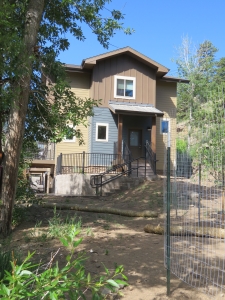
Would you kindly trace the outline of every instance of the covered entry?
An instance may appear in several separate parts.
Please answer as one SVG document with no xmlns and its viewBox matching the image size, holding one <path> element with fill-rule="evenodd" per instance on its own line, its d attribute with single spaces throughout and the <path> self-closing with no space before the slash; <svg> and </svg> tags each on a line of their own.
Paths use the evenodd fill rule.
<svg viewBox="0 0 225 300">
<path fill-rule="evenodd" d="M 157 109 L 151 104 L 147 104 L 129 103 L 123 102 L 109 101 L 109 108 L 113 113 L 118 115 L 118 146 L 117 153 L 122 155 L 122 145 L 124 142 L 128 145 L 129 149 L 132 153 L 132 157 L 136 158 L 144 155 L 144 147 L 146 140 L 151 142 L 152 151 L 156 154 L 156 117 L 163 117 L 163 112 Z"/>
<path fill-rule="evenodd" d="M 140 157 L 142 154 L 142 129 L 129 129 L 128 134 L 128 146 L 131 152 L 134 157 Z"/>
</svg>

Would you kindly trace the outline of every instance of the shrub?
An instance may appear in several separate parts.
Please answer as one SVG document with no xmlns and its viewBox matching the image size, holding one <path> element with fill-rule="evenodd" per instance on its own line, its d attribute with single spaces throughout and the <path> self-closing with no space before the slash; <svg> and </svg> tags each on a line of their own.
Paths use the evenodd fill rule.
<svg viewBox="0 0 225 300">
<path fill-rule="evenodd" d="M 187 142 L 186 140 L 178 139 L 176 141 L 176 146 L 177 150 L 179 153 L 183 153 L 187 151 L 187 145 L 188 147 Z"/>
<path fill-rule="evenodd" d="M 111 290 L 119 288 L 119 284 L 127 285 L 127 279 L 123 272 L 123 266 L 116 266 L 115 270 L 112 274 L 105 266 L 105 274 L 99 277 L 95 276 L 91 277 L 90 273 L 87 274 L 84 265 L 86 258 L 85 253 L 78 252 L 76 257 L 75 250 L 82 241 L 82 238 L 75 239 L 80 232 L 75 226 L 70 228 L 70 233 L 66 236 L 60 239 L 63 245 L 72 249 L 70 253 L 66 258 L 66 262 L 64 267 L 60 268 L 57 263 L 52 263 L 58 252 L 53 256 L 47 265 L 34 265 L 31 261 L 34 254 L 29 252 L 25 260 L 19 265 L 13 256 L 12 259 L 11 265 L 12 271 L 6 271 L 4 276 L 0 282 L 0 298 L 5 300 L 30 299 L 49 299 L 53 300 L 62 299 L 86 299 L 85 294 L 86 296 L 87 291 L 91 291 L 93 300 L 104 299 L 100 292 L 103 286 Z"/>
<path fill-rule="evenodd" d="M 26 208 L 17 204 L 15 204 L 13 208 L 12 223 L 13 226 L 17 226 L 18 225 L 24 221 L 26 217 Z"/>
<path fill-rule="evenodd" d="M 11 261 L 16 260 L 20 265 L 21 261 L 21 257 L 20 254 L 16 251 L 10 250 L 6 251 L 2 251 L 1 249 L 0 254 L 0 281 L 3 280 L 5 272 L 6 271 L 11 272 L 12 270 L 12 266 Z"/>
</svg>

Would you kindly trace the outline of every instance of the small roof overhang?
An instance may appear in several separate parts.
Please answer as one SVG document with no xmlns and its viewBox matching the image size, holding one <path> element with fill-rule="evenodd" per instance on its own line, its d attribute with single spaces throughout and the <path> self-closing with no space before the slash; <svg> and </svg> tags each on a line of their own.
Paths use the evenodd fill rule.
<svg viewBox="0 0 225 300">
<path fill-rule="evenodd" d="M 171 76 L 162 76 L 164 77 L 160 78 L 160 81 L 170 82 L 183 83 L 187 83 L 187 85 L 190 81 L 191 80 L 180 78 L 179 78 Z"/>
<path fill-rule="evenodd" d="M 111 111 L 115 114 L 124 114 L 131 115 L 150 116 L 162 116 L 165 114 L 164 113 L 153 106 L 154 105 L 149 104 L 131 103 L 119 102 L 113 101 L 109 101 L 109 107 Z"/>
</svg>

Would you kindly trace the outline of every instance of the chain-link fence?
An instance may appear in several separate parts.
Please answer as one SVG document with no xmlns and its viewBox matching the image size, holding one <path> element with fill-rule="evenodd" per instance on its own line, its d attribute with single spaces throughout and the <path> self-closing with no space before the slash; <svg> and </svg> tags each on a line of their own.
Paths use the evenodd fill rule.
<svg viewBox="0 0 225 300">
<path fill-rule="evenodd" d="M 225 131 L 224 118 L 209 123 L 207 117 L 203 121 L 198 124 L 194 123 L 190 127 L 190 122 L 183 126 L 185 133 L 178 135 L 178 139 L 170 139 L 169 133 L 167 136 L 169 140 L 165 153 L 165 165 L 164 169 L 165 181 L 165 191 L 164 196 L 165 212 L 167 216 L 165 224 L 165 264 L 168 270 L 169 277 L 170 271 L 183 281 L 192 286 L 198 288 L 207 294 L 214 296 L 219 293 L 225 293 L 225 191 Z M 177 153 L 175 158 L 171 158 L 169 150 L 176 148 Z"/>
</svg>

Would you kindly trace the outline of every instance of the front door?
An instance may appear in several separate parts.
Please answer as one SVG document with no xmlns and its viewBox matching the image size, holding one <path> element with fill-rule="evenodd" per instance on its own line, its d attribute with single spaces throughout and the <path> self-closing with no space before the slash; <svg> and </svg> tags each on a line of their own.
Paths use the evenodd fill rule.
<svg viewBox="0 0 225 300">
<path fill-rule="evenodd" d="M 129 148 L 132 154 L 132 157 L 135 158 L 142 156 L 142 130 L 136 129 L 129 129 Z"/>
</svg>

